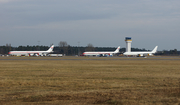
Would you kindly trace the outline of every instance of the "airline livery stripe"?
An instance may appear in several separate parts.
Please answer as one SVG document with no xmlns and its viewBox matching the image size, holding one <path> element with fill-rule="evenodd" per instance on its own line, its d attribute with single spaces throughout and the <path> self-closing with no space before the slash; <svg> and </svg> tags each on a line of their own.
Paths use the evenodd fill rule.
<svg viewBox="0 0 180 105">
<path fill-rule="evenodd" d="M 38 51 L 38 52 L 26 51 L 22 51 L 24 52 L 10 52 L 10 54 L 23 53 L 43 53 Z"/>
<path fill-rule="evenodd" d="M 109 53 L 82 53 L 85 54 L 111 54 Z"/>
</svg>

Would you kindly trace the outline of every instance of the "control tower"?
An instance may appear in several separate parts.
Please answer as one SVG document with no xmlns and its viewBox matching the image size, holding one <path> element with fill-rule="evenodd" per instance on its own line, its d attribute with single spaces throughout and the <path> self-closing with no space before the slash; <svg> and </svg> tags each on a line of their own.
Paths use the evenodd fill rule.
<svg viewBox="0 0 180 105">
<path fill-rule="evenodd" d="M 131 44 L 132 40 L 131 37 L 125 37 L 126 45 L 126 52 L 131 52 Z"/>
</svg>

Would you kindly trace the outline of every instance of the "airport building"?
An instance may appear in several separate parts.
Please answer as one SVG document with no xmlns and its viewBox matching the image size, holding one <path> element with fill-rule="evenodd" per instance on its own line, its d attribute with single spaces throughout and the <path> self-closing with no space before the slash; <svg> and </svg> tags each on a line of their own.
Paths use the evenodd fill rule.
<svg viewBox="0 0 180 105">
<path fill-rule="evenodd" d="M 126 52 L 131 52 L 131 44 L 132 40 L 131 37 L 125 37 L 126 47 Z"/>
</svg>

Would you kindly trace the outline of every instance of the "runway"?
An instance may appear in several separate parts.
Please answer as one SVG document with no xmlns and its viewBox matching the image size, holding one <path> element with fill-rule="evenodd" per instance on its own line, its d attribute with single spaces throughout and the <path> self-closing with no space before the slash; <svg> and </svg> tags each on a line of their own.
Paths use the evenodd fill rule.
<svg viewBox="0 0 180 105">
<path fill-rule="evenodd" d="M 0 57 L 1 62 L 3 60 L 180 60 L 180 56 L 162 56 L 146 57 L 80 57 L 70 56 L 67 56 L 63 57 Z"/>
</svg>

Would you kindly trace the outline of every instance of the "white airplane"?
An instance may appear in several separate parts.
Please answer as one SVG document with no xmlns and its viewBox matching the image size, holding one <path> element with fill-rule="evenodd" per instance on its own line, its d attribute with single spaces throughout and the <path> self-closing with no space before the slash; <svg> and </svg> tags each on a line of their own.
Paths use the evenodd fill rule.
<svg viewBox="0 0 180 105">
<path fill-rule="evenodd" d="M 86 56 L 113 56 L 113 54 L 119 53 L 120 47 L 120 46 L 113 52 L 84 52 L 83 55 Z"/>
<path fill-rule="evenodd" d="M 131 55 L 132 57 L 132 55 L 135 56 L 141 57 L 148 56 L 153 56 L 153 54 L 157 52 L 157 50 L 158 46 L 157 46 L 150 52 L 126 52 L 122 54 L 126 56 L 127 56 Z"/>
<path fill-rule="evenodd" d="M 53 52 L 54 45 L 53 45 L 46 51 L 11 51 L 7 54 L 11 55 L 22 56 L 22 55 L 27 56 L 45 56 L 49 53 Z"/>
</svg>

